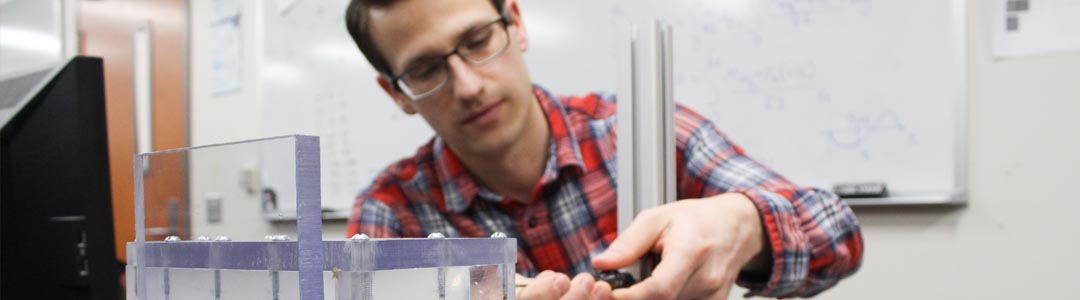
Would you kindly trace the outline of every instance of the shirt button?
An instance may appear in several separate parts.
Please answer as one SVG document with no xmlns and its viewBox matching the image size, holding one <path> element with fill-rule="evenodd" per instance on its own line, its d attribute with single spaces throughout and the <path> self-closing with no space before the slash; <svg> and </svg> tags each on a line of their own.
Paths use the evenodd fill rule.
<svg viewBox="0 0 1080 300">
<path fill-rule="evenodd" d="M 530 217 L 528 220 L 528 226 L 531 228 L 533 228 L 537 226 L 537 221 L 535 217 Z"/>
</svg>

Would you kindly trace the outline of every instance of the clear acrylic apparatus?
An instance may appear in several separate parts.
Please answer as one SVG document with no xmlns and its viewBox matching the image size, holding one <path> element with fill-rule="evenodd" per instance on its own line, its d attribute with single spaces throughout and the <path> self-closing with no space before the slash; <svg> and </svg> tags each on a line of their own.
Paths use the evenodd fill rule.
<svg viewBox="0 0 1080 300">
<path fill-rule="evenodd" d="M 322 240 L 319 137 L 296 135 L 138 154 L 135 159 L 136 241 L 127 244 L 127 299 L 260 299 L 513 299 L 517 240 L 497 234 L 490 238 L 444 238 L 436 234 L 429 238 L 377 239 L 359 235 L 347 240 Z"/>
</svg>

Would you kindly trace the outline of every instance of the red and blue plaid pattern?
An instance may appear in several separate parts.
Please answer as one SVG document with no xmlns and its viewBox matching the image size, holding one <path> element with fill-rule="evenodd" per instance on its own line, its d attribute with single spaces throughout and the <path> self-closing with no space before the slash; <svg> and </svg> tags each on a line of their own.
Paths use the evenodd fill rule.
<svg viewBox="0 0 1080 300">
<path fill-rule="evenodd" d="M 592 271 L 590 257 L 604 251 L 617 235 L 615 101 L 614 94 L 592 94 L 579 97 L 555 98 L 539 86 L 534 91 L 547 117 L 552 139 L 548 149 L 549 157 L 537 191 L 529 201 L 518 201 L 496 194 L 479 184 L 438 136 L 419 148 L 415 156 L 398 161 L 385 170 L 357 197 L 348 226 L 348 234 L 365 233 L 373 237 L 422 237 L 439 231 L 449 237 L 487 237 L 498 230 L 519 240 L 517 273 L 534 277 L 540 270 L 553 270 L 570 274 Z M 705 118 L 685 107 L 677 106 L 676 119 L 678 199 L 701 198 L 728 192 L 743 193 L 755 202 L 762 216 L 772 250 L 773 267 L 770 277 L 740 276 L 738 283 L 750 289 L 752 295 L 783 297 L 815 295 L 856 271 L 860 265 L 863 245 L 859 226 L 853 213 L 837 196 L 825 190 L 799 187 L 745 155 L 744 151 L 732 143 Z"/>
</svg>

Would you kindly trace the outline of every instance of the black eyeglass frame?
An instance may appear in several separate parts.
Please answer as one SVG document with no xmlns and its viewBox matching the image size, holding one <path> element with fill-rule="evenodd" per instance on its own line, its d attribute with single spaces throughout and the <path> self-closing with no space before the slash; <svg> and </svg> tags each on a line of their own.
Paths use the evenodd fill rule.
<svg viewBox="0 0 1080 300">
<path fill-rule="evenodd" d="M 439 57 L 440 64 L 444 65 L 448 65 L 449 56 L 458 55 L 470 64 L 477 65 L 485 63 L 501 55 L 509 46 L 510 42 L 509 23 L 509 18 L 505 12 L 499 16 L 499 18 L 476 28 L 483 28 L 499 22 L 503 27 L 506 38 L 505 44 L 494 54 L 480 61 L 474 61 L 459 52 L 463 41 L 459 41 L 455 46 L 452 51 Z M 404 71 L 399 75 L 394 75 L 388 72 L 383 76 L 388 77 L 390 82 L 394 89 L 404 94 L 412 101 L 418 101 L 428 97 L 441 89 L 450 79 L 449 75 L 437 86 L 431 90 L 417 95 L 413 95 L 402 87 L 402 78 L 411 71 L 422 66 L 417 66 Z M 449 70 L 449 65 L 444 67 Z"/>
</svg>

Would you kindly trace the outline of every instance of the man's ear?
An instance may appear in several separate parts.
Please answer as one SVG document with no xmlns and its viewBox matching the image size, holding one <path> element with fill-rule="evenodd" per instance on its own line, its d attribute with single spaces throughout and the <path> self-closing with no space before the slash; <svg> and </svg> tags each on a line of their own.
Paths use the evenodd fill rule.
<svg viewBox="0 0 1080 300">
<path fill-rule="evenodd" d="M 377 82 L 382 89 L 388 94 L 399 108 L 405 113 L 409 115 L 413 115 L 418 112 L 412 107 L 412 103 L 407 96 L 393 88 L 388 80 L 383 76 L 377 76 Z"/>
<path fill-rule="evenodd" d="M 507 11 L 509 19 L 509 23 L 515 27 L 517 35 L 514 35 L 521 52 L 526 52 L 528 45 L 528 40 L 524 23 L 516 0 L 505 0 L 504 5 L 504 9 Z"/>
</svg>

